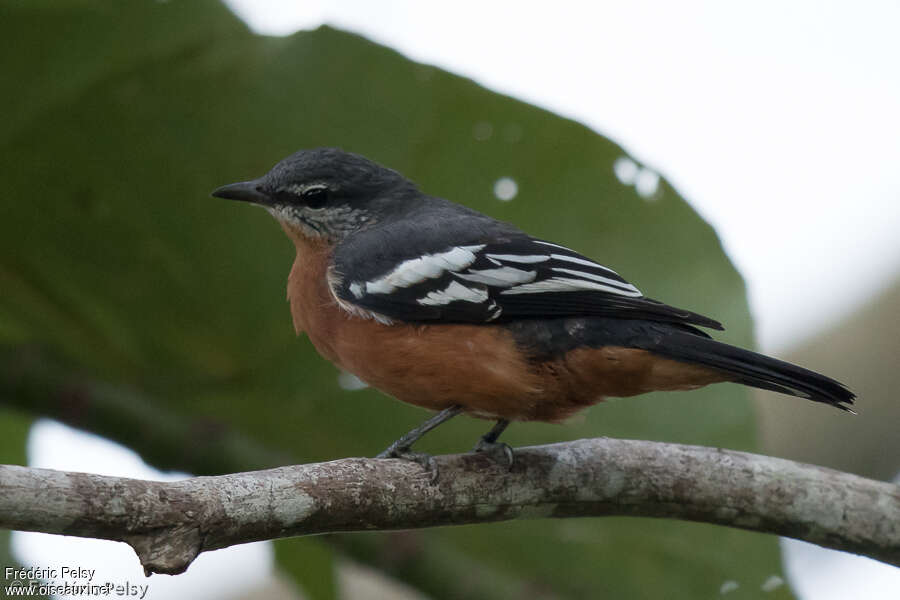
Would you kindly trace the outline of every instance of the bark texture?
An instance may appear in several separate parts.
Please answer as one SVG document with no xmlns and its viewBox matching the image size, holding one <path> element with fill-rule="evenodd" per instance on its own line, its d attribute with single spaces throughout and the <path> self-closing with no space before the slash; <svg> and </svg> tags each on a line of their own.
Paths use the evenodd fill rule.
<svg viewBox="0 0 900 600">
<path fill-rule="evenodd" d="M 516 450 L 516 461 L 510 471 L 486 454 L 436 456 L 440 476 L 435 484 L 420 465 L 402 460 L 356 458 L 171 482 L 158 482 L 12 466 L 0 466 L 0 527 L 123 541 L 134 547 L 146 573 L 183 573 L 199 553 L 241 543 L 283 537 L 349 531 L 403 529 L 533 518 L 644 516 L 699 521 L 782 535 L 900 565 L 900 486 L 791 461 L 721 449 L 643 441 L 598 438 Z"/>
</svg>

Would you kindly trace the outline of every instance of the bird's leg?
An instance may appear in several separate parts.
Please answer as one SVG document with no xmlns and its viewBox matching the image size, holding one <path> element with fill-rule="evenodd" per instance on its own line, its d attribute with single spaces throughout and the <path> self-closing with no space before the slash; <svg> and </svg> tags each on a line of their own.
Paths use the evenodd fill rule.
<svg viewBox="0 0 900 600">
<path fill-rule="evenodd" d="M 378 458 L 400 458 L 417 462 L 432 474 L 432 483 L 438 479 L 438 467 L 433 457 L 425 453 L 412 452 L 410 447 L 425 434 L 446 421 L 461 413 L 462 407 L 457 404 L 441 411 L 404 435 L 393 443 L 386 449 L 375 457 Z"/>
<path fill-rule="evenodd" d="M 508 444 L 496 441 L 511 422 L 506 419 L 500 419 L 496 423 L 479 441 L 473 449 L 473 452 L 480 452 L 501 453 L 505 459 L 508 469 L 512 468 L 514 460 L 514 454 L 512 449 Z"/>
<path fill-rule="evenodd" d="M 454 405 L 441 411 L 404 435 L 393 443 L 384 451 L 377 455 L 377 458 L 391 458 L 410 450 L 411 446 L 421 438 L 424 434 L 457 415 L 462 411 L 462 407 L 458 405 Z"/>
</svg>

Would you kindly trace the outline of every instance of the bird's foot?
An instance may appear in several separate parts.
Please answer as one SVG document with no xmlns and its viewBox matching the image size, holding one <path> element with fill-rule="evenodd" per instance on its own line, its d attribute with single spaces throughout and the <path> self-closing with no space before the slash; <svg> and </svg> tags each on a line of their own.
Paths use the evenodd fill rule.
<svg viewBox="0 0 900 600">
<path fill-rule="evenodd" d="M 439 475 L 439 469 L 436 460 L 432 455 L 425 453 L 412 451 L 410 447 L 404 447 L 396 444 L 393 444 L 375 457 L 380 459 L 393 458 L 414 462 L 420 465 L 429 476 L 429 483 L 434 484 L 438 481 Z"/>
<path fill-rule="evenodd" d="M 472 453 L 483 453 L 491 455 L 496 462 L 506 466 L 508 472 L 512 469 L 514 462 L 514 453 L 512 447 L 503 442 L 489 441 L 486 436 L 481 438 L 477 444 L 472 449 Z"/>
</svg>

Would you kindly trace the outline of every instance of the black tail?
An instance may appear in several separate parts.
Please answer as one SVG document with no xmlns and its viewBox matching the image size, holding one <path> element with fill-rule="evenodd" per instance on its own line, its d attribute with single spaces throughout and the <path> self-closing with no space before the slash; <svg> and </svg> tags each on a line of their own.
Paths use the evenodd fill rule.
<svg viewBox="0 0 900 600">
<path fill-rule="evenodd" d="M 759 388 L 769 390 L 828 404 L 849 412 L 856 414 L 848 405 L 852 405 L 856 395 L 838 381 L 801 367 L 754 352 L 686 332 L 674 331 L 657 341 L 652 348 L 647 349 L 676 360 L 702 364 L 727 374 L 732 381 Z"/>
</svg>

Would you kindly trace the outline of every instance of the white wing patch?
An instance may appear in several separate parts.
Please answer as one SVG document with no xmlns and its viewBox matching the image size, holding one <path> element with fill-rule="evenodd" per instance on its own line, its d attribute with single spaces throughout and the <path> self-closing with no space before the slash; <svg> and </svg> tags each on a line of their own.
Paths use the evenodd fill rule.
<svg viewBox="0 0 900 600">
<path fill-rule="evenodd" d="M 504 254 L 493 254 L 489 253 L 485 255 L 495 262 L 500 261 L 531 264 L 533 263 L 544 262 L 550 259 L 550 255 L 526 255 Z"/>
<path fill-rule="evenodd" d="M 637 293 L 637 295 L 641 295 L 640 291 L 633 285 L 599 275 L 565 268 L 555 267 L 551 269 L 556 272 L 560 272 L 568 274 L 613 286 L 619 288 L 622 292 Z"/>
<path fill-rule="evenodd" d="M 642 293 L 636 289 L 632 291 L 586 280 L 562 277 L 552 277 L 552 278 L 532 283 L 524 284 L 505 290 L 499 293 L 506 295 L 553 292 L 582 291 L 601 291 L 621 295 L 635 297 L 641 297 Z"/>
<path fill-rule="evenodd" d="M 486 301 L 488 298 L 488 292 L 484 289 L 477 289 L 469 288 L 456 281 L 452 281 L 444 290 L 429 292 L 425 297 L 417 299 L 418 304 L 433 306 L 436 305 L 445 305 L 455 301 L 461 301 L 479 303 Z"/>
<path fill-rule="evenodd" d="M 465 273 L 456 273 L 455 275 L 460 278 L 465 280 L 492 286 L 505 288 L 514 285 L 533 281 L 536 277 L 536 271 L 526 271 L 511 267 L 500 267 L 502 268 L 479 270 L 470 270 Z"/>
<path fill-rule="evenodd" d="M 354 298 L 361 300 L 369 294 L 380 296 L 396 294 L 397 302 L 414 302 L 420 306 L 439 307 L 458 302 L 483 305 L 485 321 L 497 320 L 505 310 L 499 297 L 504 295 L 551 294 L 564 292 L 595 291 L 629 297 L 643 297 L 637 288 L 621 279 L 616 272 L 578 255 L 568 248 L 547 242 L 532 240 L 534 245 L 521 254 L 481 252 L 486 248 L 486 244 L 453 247 L 449 250 L 403 261 L 385 274 L 372 280 L 351 282 L 347 289 Z M 339 300 L 340 305 L 351 313 L 385 322 L 390 318 Z M 547 246 L 546 253 L 537 244 Z M 377 298 L 371 300 L 377 307 Z"/>
<path fill-rule="evenodd" d="M 544 241 L 536 240 L 531 240 L 535 243 L 540 244 L 565 250 L 571 250 L 561 245 L 560 245 Z"/>
<path fill-rule="evenodd" d="M 551 256 L 553 259 L 566 261 L 586 266 L 594 267 L 598 267 L 602 266 L 592 261 L 583 259 L 576 257 L 560 254 L 552 254 Z M 606 267 L 601 267 L 607 270 Z"/>
<path fill-rule="evenodd" d="M 472 245 L 455 247 L 447 252 L 425 255 L 417 258 L 404 261 L 387 274 L 375 280 L 364 283 L 366 293 L 388 294 L 399 288 L 406 288 L 429 279 L 439 278 L 445 271 L 455 272 L 464 269 L 473 263 L 476 259 L 475 253 L 483 249 L 485 245 Z"/>
<path fill-rule="evenodd" d="M 579 291 L 598 291 L 640 298 L 643 294 L 634 286 L 621 280 L 616 272 L 595 262 L 581 257 L 551 251 L 546 255 L 536 254 L 523 255 L 507 254 L 486 254 L 487 257 L 500 266 L 501 262 L 525 264 L 535 264 L 550 261 L 549 270 L 570 276 L 553 276 L 534 281 L 534 277 L 499 286 L 506 288 L 499 293 L 507 295 Z M 569 248 L 548 242 L 533 240 L 534 243 L 571 252 Z M 559 266 L 561 262 L 588 267 L 596 272 Z M 506 267 L 512 271 L 526 272 Z M 497 285 L 484 281 L 490 285 Z"/>
</svg>

